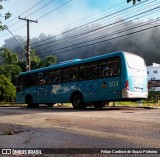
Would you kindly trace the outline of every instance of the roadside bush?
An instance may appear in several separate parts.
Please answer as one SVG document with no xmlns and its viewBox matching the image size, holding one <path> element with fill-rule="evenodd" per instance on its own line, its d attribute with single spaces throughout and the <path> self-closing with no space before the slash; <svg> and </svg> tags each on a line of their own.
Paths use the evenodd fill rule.
<svg viewBox="0 0 160 157">
<path fill-rule="evenodd" d="M 10 81 L 7 77 L 2 74 L 1 76 L 0 74 L 0 101 L 10 101 L 15 99 L 16 95 L 16 88 Z"/>
</svg>

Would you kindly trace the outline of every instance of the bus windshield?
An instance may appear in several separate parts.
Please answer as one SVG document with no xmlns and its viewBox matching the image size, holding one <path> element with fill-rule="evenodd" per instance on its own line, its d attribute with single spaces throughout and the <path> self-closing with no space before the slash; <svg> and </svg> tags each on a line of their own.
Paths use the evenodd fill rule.
<svg viewBox="0 0 160 157">
<path fill-rule="evenodd" d="M 128 65 L 130 68 L 138 70 L 145 70 L 145 64 L 143 58 L 142 58 L 138 56 L 133 54 L 125 53 L 125 57 Z"/>
</svg>

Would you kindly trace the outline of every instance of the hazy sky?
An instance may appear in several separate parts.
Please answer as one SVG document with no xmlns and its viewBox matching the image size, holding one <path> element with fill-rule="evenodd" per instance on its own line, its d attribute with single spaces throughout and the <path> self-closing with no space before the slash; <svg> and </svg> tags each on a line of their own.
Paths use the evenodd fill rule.
<svg viewBox="0 0 160 157">
<path fill-rule="evenodd" d="M 10 31 L 15 35 L 27 36 L 26 35 L 26 26 L 24 26 L 27 23 L 23 20 L 21 21 L 17 18 L 20 14 L 22 18 L 26 17 L 32 20 L 36 20 L 39 19 L 38 24 L 36 23 L 31 23 L 30 26 L 30 34 L 31 38 L 37 36 L 41 33 L 50 34 L 55 34 L 64 30 L 75 27 L 88 21 L 96 18 L 103 15 L 108 14 L 114 10 L 125 6 L 128 5 L 132 5 L 132 3 L 128 4 L 126 2 L 126 0 L 71 0 L 73 1 L 67 0 L 10 0 L 5 2 L 1 2 L 4 8 L 5 9 L 1 10 L 1 15 L 5 15 L 3 14 L 8 11 L 12 13 L 12 17 L 9 19 L 5 21 L 4 22 L 1 16 L 1 18 L 2 22 L 8 26 Z M 4 32 L 0 32 L 0 46 L 2 45 L 5 39 L 12 37 L 12 35 L 7 31 L 2 31 Z M 53 11 L 53 10 L 65 3 L 69 2 L 67 1 L 71 1 L 69 3 L 58 9 L 54 11 Z M 52 11 L 54 12 L 49 14 L 42 18 L 39 18 Z M 87 18 L 83 21 L 78 21 L 80 20 L 85 18 Z M 23 25 L 24 27 L 20 29 L 18 28 L 22 27 Z M 87 17 L 89 16 L 90 16 L 92 17 L 88 18 Z M 73 25 L 68 25 L 68 24 L 72 24 Z M 92 16 L 90 15 L 94 15 L 96 16 Z M 10 20 L 15 19 L 12 21 Z M 118 7 L 113 7 L 116 6 Z M 101 12 L 103 13 L 98 13 Z"/>
</svg>

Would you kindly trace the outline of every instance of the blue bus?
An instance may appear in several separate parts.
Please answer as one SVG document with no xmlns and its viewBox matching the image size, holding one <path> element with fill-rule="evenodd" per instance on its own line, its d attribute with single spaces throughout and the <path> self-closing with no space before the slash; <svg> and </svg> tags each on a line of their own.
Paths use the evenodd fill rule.
<svg viewBox="0 0 160 157">
<path fill-rule="evenodd" d="M 85 59 L 76 59 L 58 63 L 60 64 L 52 65 L 47 67 L 29 71 L 21 73 L 18 78 L 16 98 L 17 103 L 24 103 L 28 104 L 28 107 L 36 107 L 40 104 L 46 104 L 50 106 L 56 103 L 69 103 L 71 102 L 74 108 L 86 108 L 88 104 L 92 104 L 96 108 L 102 107 L 107 103 L 111 101 L 124 101 L 128 100 L 135 101 L 147 98 L 148 94 L 147 81 L 147 72 L 145 63 L 143 58 L 137 55 L 131 53 L 120 51 L 97 56 Z"/>
</svg>

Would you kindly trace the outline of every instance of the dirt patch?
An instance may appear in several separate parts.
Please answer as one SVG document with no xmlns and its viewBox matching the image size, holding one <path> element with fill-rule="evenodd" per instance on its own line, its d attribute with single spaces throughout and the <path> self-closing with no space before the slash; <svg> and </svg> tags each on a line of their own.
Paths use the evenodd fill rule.
<svg viewBox="0 0 160 157">
<path fill-rule="evenodd" d="M 0 124 L 0 135 L 12 135 L 19 134 L 25 132 L 29 132 L 30 130 L 20 125 L 5 124 Z"/>
</svg>

